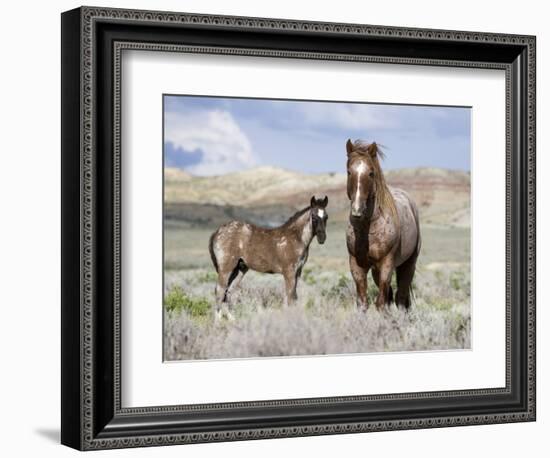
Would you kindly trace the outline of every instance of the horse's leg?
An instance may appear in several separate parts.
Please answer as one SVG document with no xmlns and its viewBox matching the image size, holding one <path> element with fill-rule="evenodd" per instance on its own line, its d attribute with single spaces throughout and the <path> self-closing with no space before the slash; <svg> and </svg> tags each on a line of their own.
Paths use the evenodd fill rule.
<svg viewBox="0 0 550 458">
<path fill-rule="evenodd" d="M 296 284 L 297 286 L 297 276 L 295 271 L 291 269 L 288 269 L 283 272 L 285 283 L 286 300 L 285 305 L 290 305 L 294 304 L 297 299 Z"/>
<path fill-rule="evenodd" d="M 238 272 L 236 277 L 233 281 L 229 283 L 230 290 L 229 292 L 230 294 L 238 288 L 244 276 L 248 271 L 249 269 L 248 267 L 241 259 L 238 264 Z"/>
<path fill-rule="evenodd" d="M 215 291 L 215 297 L 216 301 L 215 308 L 215 318 L 218 319 L 222 318 L 227 307 L 226 301 L 227 299 L 227 286 L 229 278 L 230 273 L 225 270 L 219 265 L 218 280 L 216 284 Z"/>
<path fill-rule="evenodd" d="M 378 288 L 379 288 L 379 271 L 373 267 L 372 272 L 372 276 L 375 283 Z M 388 303 L 392 303 L 394 299 L 392 286 L 390 285 L 388 289 Z"/>
<path fill-rule="evenodd" d="M 410 295 L 411 291 L 411 287 L 416 267 L 416 261 L 419 253 L 416 251 L 402 264 L 396 268 L 397 286 L 396 302 L 398 306 L 403 305 L 406 309 L 410 309 L 411 301 Z"/>
<path fill-rule="evenodd" d="M 293 291 L 293 299 L 295 302 L 298 298 L 297 294 L 297 290 L 298 282 L 300 278 L 302 273 L 303 265 L 296 270 L 295 277 L 295 279 Z"/>
<path fill-rule="evenodd" d="M 229 299 L 229 288 L 239 273 L 238 264 L 232 266 L 230 263 L 226 262 L 224 264 L 219 266 L 218 279 L 215 290 L 216 296 L 216 318 L 220 318 L 225 315 L 229 319 L 233 318 L 229 308 L 230 304 Z"/>
<path fill-rule="evenodd" d="M 393 259 L 392 255 L 387 255 L 381 262 L 378 268 L 379 288 L 379 292 L 376 303 L 377 309 L 381 310 L 385 305 L 390 303 L 389 298 L 389 291 L 391 284 L 391 279 L 393 271 L 394 266 Z"/>
<path fill-rule="evenodd" d="M 367 279 L 368 267 L 364 268 L 358 265 L 356 258 L 350 254 L 349 259 L 350 271 L 353 278 L 355 282 L 357 295 L 356 302 L 359 309 L 364 310 L 368 309 L 367 292 Z"/>
</svg>

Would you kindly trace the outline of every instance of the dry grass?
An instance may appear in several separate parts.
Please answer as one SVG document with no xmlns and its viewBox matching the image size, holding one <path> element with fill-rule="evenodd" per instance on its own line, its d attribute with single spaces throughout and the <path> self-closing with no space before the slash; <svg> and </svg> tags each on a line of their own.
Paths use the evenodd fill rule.
<svg viewBox="0 0 550 458">
<path fill-rule="evenodd" d="M 352 283 L 347 272 L 305 271 L 299 287 L 299 301 L 295 306 L 284 307 L 282 301 L 282 277 L 275 275 L 248 274 L 241 288 L 232 297 L 235 321 L 215 320 L 212 314 L 197 316 L 195 304 L 204 304 L 205 300 L 213 300 L 213 273 L 206 269 L 190 269 L 168 272 L 166 278 L 166 293 L 178 288 L 185 292 L 185 307 L 173 312 L 165 311 L 165 360 L 234 358 L 301 355 L 312 355 L 399 351 L 461 349 L 470 347 L 469 273 L 462 264 L 451 267 L 420 268 L 416 285 L 416 302 L 409 312 L 392 307 L 381 313 L 372 306 L 366 313 L 356 310 Z M 371 280 L 369 294 L 373 299 L 376 291 Z"/>
</svg>

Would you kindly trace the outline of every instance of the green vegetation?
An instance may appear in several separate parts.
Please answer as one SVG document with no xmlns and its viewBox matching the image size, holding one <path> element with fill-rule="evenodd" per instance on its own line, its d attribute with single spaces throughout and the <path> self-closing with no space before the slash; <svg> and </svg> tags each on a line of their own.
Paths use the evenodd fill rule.
<svg viewBox="0 0 550 458">
<path fill-rule="evenodd" d="M 333 300 L 340 301 L 346 297 L 344 296 L 349 296 L 350 286 L 351 288 L 350 282 L 347 276 L 340 272 L 337 277 L 335 282 L 327 289 L 322 290 L 321 294 L 329 300 Z"/>
<path fill-rule="evenodd" d="M 203 273 L 198 275 L 197 280 L 201 283 L 209 283 L 214 284 L 217 280 L 217 273 L 213 270 L 208 270 Z"/>
<path fill-rule="evenodd" d="M 195 318 L 206 317 L 209 313 L 211 308 L 210 303 L 206 298 L 200 297 L 199 298 L 191 297 L 185 293 L 181 287 L 177 286 L 173 286 L 165 297 L 165 308 L 168 312 L 177 313 L 184 311 L 190 316 Z"/>
<path fill-rule="evenodd" d="M 306 267 L 303 270 L 301 278 L 302 280 L 303 281 L 309 285 L 313 285 L 316 284 L 316 279 L 314 274 L 313 273 L 313 269 Z"/>
</svg>

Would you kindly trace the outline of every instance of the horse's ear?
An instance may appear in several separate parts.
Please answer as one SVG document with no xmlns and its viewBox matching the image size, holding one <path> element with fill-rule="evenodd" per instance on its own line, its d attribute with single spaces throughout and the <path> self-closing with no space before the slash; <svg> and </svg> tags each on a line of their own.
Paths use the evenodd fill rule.
<svg viewBox="0 0 550 458">
<path fill-rule="evenodd" d="M 314 207 L 316 203 L 316 201 L 315 196 L 312 196 L 310 202 L 310 207 Z"/>
<path fill-rule="evenodd" d="M 374 142 L 370 144 L 367 149 L 368 154 L 373 158 L 376 158 L 378 154 L 379 151 L 378 146 L 376 143 L 377 142 Z"/>
<path fill-rule="evenodd" d="M 328 196 L 325 196 L 322 202 L 321 203 L 322 208 L 326 208 L 328 204 Z"/>
<path fill-rule="evenodd" d="M 346 149 L 348 157 L 352 152 L 353 150 L 353 145 L 350 139 L 348 139 L 346 143 Z"/>
</svg>

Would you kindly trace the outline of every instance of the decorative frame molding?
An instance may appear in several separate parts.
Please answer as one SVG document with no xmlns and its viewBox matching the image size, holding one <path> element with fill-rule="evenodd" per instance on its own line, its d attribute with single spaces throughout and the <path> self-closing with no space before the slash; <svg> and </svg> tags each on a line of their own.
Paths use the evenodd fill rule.
<svg viewBox="0 0 550 458">
<path fill-rule="evenodd" d="M 63 173 L 62 364 L 62 443 L 82 450 L 375 431 L 535 420 L 535 79 L 535 37 L 529 36 L 299 21 L 82 7 L 62 14 L 63 115 L 62 164 Z M 506 305 L 506 388 L 233 403 L 122 409 L 120 401 L 120 78 L 121 52 L 126 49 L 315 59 L 502 69 L 506 71 L 507 148 L 506 273 L 507 280 Z M 309 410 L 323 405 L 340 411 L 346 409 L 360 421 L 342 421 L 335 415 L 317 423 L 259 424 L 257 428 L 239 427 L 237 419 L 225 427 L 191 429 L 184 418 L 223 412 L 224 417 L 241 409 L 275 410 L 279 408 Z M 413 403 L 462 398 L 465 404 L 475 398 L 509 399 L 510 407 L 505 413 L 483 412 L 462 414 L 436 415 L 368 420 L 368 413 L 357 413 L 358 404 L 409 401 Z M 238 35 L 241 42 L 264 33 L 270 43 L 281 43 L 283 50 L 275 47 L 225 46 L 209 44 L 181 44 L 163 41 L 159 26 L 171 31 L 171 40 L 179 34 L 190 33 L 192 42 L 204 38 L 204 30 Z M 348 53 L 336 52 L 329 41 L 354 36 L 363 44 L 372 39 L 371 53 L 357 53 L 352 43 Z M 296 41 L 317 36 L 321 50 L 293 50 L 283 36 Z M 415 57 L 400 55 L 398 43 L 412 43 L 425 54 Z M 156 30 L 148 33 L 148 41 L 135 41 L 132 29 L 141 30 Z M 113 112 L 110 121 L 98 122 L 101 109 Z M 470 60 L 464 49 L 479 50 L 479 60 Z M 105 265 L 98 264 L 98 252 L 109 252 Z M 450 59 L 434 49 L 444 43 Z M 195 31 L 203 32 L 200 38 L 192 36 Z M 153 415 L 157 426 L 150 425 Z"/>
</svg>

